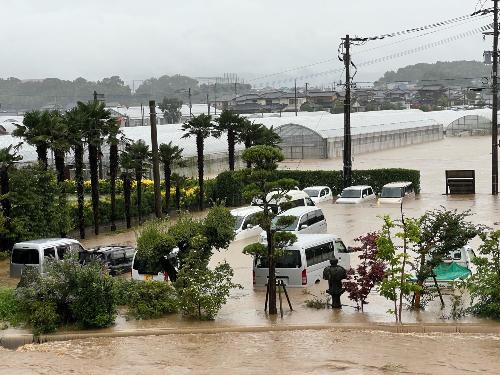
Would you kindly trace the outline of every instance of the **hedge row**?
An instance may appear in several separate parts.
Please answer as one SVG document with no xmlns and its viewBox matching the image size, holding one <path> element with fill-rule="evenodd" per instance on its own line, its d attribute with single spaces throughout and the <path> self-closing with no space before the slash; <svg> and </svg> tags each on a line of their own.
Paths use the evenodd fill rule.
<svg viewBox="0 0 500 375">
<path fill-rule="evenodd" d="M 207 194 L 210 200 L 222 202 L 229 206 L 238 206 L 249 202 L 244 200 L 242 194 L 242 187 L 251 182 L 248 178 L 249 171 L 247 170 L 233 172 L 224 172 L 220 174 L 211 183 L 211 188 Z M 391 182 L 404 181 L 408 181 L 412 182 L 416 193 L 420 193 L 420 171 L 407 169 L 392 168 L 390 169 L 358 170 L 353 171 L 353 185 L 369 185 L 373 187 L 376 192 L 380 192 L 384 185 Z M 343 180 L 341 171 L 327 171 L 319 170 L 315 171 L 283 170 L 277 170 L 278 178 L 288 178 L 296 180 L 300 188 L 304 188 L 308 186 L 329 186 L 335 195 L 342 191 Z"/>
</svg>

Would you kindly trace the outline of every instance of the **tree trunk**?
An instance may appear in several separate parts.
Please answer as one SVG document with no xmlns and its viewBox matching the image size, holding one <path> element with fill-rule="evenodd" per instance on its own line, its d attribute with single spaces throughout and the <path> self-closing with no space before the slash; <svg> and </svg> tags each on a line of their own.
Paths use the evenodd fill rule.
<svg viewBox="0 0 500 375">
<path fill-rule="evenodd" d="M 83 170 L 83 153 L 84 153 L 82 145 L 78 145 L 74 148 L 75 160 L 75 177 L 77 197 L 78 207 L 78 225 L 80 233 L 80 238 L 83 239 L 85 238 L 85 229 L 84 206 L 84 193 Z"/>
<path fill-rule="evenodd" d="M 274 248 L 273 243 L 272 231 L 267 231 L 268 252 L 267 256 L 268 256 L 269 265 L 268 286 L 269 293 L 268 306 L 268 310 L 270 315 L 277 315 L 276 296 L 276 279 L 275 260 L 273 248 Z"/>
<path fill-rule="evenodd" d="M 64 172 L 65 166 L 65 161 L 64 159 L 65 155 L 64 151 L 55 149 L 54 152 L 55 166 L 57 173 L 57 181 L 60 183 L 64 182 L 65 178 Z"/>
<path fill-rule="evenodd" d="M 99 189 L 98 166 L 98 149 L 96 145 L 89 143 L 89 160 L 91 179 L 92 200 L 92 204 L 94 224 L 94 231 L 95 235 L 99 235 Z"/>
<path fill-rule="evenodd" d="M 204 139 L 200 136 L 196 136 L 197 152 L 198 175 L 199 188 L 198 205 L 200 211 L 203 211 L 204 191 Z"/>
<path fill-rule="evenodd" d="M 179 211 L 180 211 L 180 200 L 181 196 L 180 185 L 179 183 L 176 183 L 175 190 L 175 200 L 176 210 Z"/>
<path fill-rule="evenodd" d="M 110 144 L 110 185 L 111 213 L 110 217 L 111 223 L 111 231 L 116 231 L 116 226 L 115 222 L 116 218 L 116 181 L 118 166 L 118 145 L 114 144 Z"/>
<path fill-rule="evenodd" d="M 136 183 L 137 201 L 138 217 L 140 226 L 142 223 L 142 176 L 141 171 L 136 170 Z"/>
<path fill-rule="evenodd" d="M 8 194 L 10 190 L 9 182 L 8 169 L 7 167 L 4 167 L 0 169 L 0 184 L 1 194 L 4 196 L 2 200 L 1 199 L 1 204 L 5 218 L 8 220 L 10 219 L 10 214 L 11 206 L 9 198 L 5 197 L 6 194 Z"/>
<path fill-rule="evenodd" d="M 124 173 L 122 176 L 123 181 L 124 201 L 124 206 L 126 221 L 126 225 L 127 229 L 131 229 L 131 216 L 130 212 L 131 204 L 131 182 L 130 177 L 128 173 Z"/>
<path fill-rule="evenodd" d="M 46 143 L 40 143 L 36 145 L 37 158 L 39 162 L 43 167 L 44 170 L 47 170 L 48 166 L 48 160 L 47 155 L 48 147 Z"/>
<path fill-rule="evenodd" d="M 244 142 L 245 149 L 247 149 L 251 147 L 251 142 L 247 140 L 247 141 Z M 251 162 L 249 161 L 246 162 L 246 166 L 249 170 L 251 167 Z"/>
<path fill-rule="evenodd" d="M 228 148 L 229 169 L 230 171 L 234 171 L 235 167 L 235 136 L 234 131 L 230 129 L 227 134 Z"/>
<path fill-rule="evenodd" d="M 164 165 L 164 171 L 165 191 L 165 195 L 166 213 L 170 212 L 169 211 L 170 200 L 171 196 L 170 192 L 171 186 L 171 169 L 169 165 L 165 164 Z"/>
</svg>

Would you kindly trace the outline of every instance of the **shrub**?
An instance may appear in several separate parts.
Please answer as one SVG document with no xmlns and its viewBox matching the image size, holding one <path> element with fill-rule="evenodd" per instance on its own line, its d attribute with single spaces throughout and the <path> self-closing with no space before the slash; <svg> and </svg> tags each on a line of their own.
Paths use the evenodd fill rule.
<svg viewBox="0 0 500 375">
<path fill-rule="evenodd" d="M 22 320 L 19 314 L 19 305 L 17 300 L 15 296 L 15 289 L 0 289 L 0 322 L 7 322 L 13 325 L 19 324 Z"/>
<path fill-rule="evenodd" d="M 33 301 L 29 307 L 29 312 L 28 323 L 31 325 L 34 335 L 37 335 L 54 332 L 58 328 L 60 319 L 57 313 L 56 308 L 55 302 L 39 300 L 41 301 Z"/>
<path fill-rule="evenodd" d="M 6 260 L 10 258 L 10 253 L 6 251 L 0 251 L 0 261 Z"/>
<path fill-rule="evenodd" d="M 129 314 L 137 319 L 147 319 L 158 318 L 170 313 L 176 312 L 178 308 L 178 303 L 175 290 L 169 283 L 157 281 L 145 282 L 141 282 L 133 281 L 128 284 L 126 295 Z"/>
</svg>

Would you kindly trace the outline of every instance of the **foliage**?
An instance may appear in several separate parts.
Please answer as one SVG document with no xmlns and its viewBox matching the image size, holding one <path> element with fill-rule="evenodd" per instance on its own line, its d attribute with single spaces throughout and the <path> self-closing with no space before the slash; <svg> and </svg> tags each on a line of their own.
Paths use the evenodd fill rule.
<svg viewBox="0 0 500 375">
<path fill-rule="evenodd" d="M 15 289 L 1 288 L 0 291 L 0 322 L 7 322 L 13 325 L 20 324 L 21 320 L 18 302 L 15 295 Z"/>
<path fill-rule="evenodd" d="M 202 236 L 198 236 L 193 239 L 193 248 L 185 260 L 185 265 L 180 271 L 175 285 L 177 289 L 180 309 L 184 315 L 196 318 L 200 320 L 213 320 L 221 308 L 226 302 L 231 290 L 235 288 L 241 288 L 241 286 L 232 282 L 233 272 L 232 268 L 226 263 L 219 264 L 212 270 L 208 268 L 208 261 L 203 254 L 204 240 Z"/>
<path fill-rule="evenodd" d="M 349 294 L 349 298 L 356 303 L 358 310 L 364 311 L 364 305 L 368 303 L 366 299 L 375 285 L 382 281 L 385 275 L 385 265 L 381 260 L 377 258 L 378 250 L 377 245 L 378 235 L 375 233 L 369 233 L 356 239 L 356 241 L 361 243 L 361 246 L 355 250 L 361 252 L 359 258 L 361 262 L 355 270 L 351 269 L 348 273 L 347 281 L 343 283 L 344 287 Z"/>
<path fill-rule="evenodd" d="M 500 321 L 500 231 L 497 230 L 481 235 L 482 243 L 478 250 L 481 255 L 472 261 L 477 267 L 477 272 L 467 280 L 466 285 L 471 297 L 471 309 L 472 313 L 479 316 L 492 318 Z"/>
<path fill-rule="evenodd" d="M 45 333 L 53 331 L 62 324 L 76 323 L 86 328 L 100 328 L 110 326 L 114 321 L 116 314 L 116 305 L 113 292 L 113 285 L 111 277 L 105 272 L 100 263 L 93 262 L 82 265 L 73 257 L 65 260 L 56 262 L 48 262 L 45 267 L 46 274 L 42 276 L 35 270 L 29 270 L 25 271 L 16 291 L 16 298 L 19 304 L 19 308 L 24 319 L 33 329 L 35 333 Z"/>
<path fill-rule="evenodd" d="M 182 114 L 180 110 L 182 106 L 182 100 L 175 98 L 170 98 L 164 97 L 161 103 L 159 103 L 159 107 L 163 113 L 164 119 L 170 124 L 175 124 L 179 122 L 182 116 Z"/>
<path fill-rule="evenodd" d="M 387 215 L 383 217 L 383 225 L 376 242 L 378 251 L 377 258 L 385 263 L 386 268 L 384 277 L 380 283 L 380 295 L 389 300 L 393 301 L 394 305 L 392 312 L 395 316 L 396 322 L 401 323 L 402 300 L 403 296 L 407 296 L 416 291 L 421 290 L 420 286 L 412 281 L 410 276 L 405 267 L 408 257 L 408 243 L 417 242 L 418 231 L 414 220 L 403 220 L 400 222 L 395 222 Z M 403 252 L 398 251 L 398 245 L 394 242 L 394 238 L 398 238 L 403 241 Z"/>
<path fill-rule="evenodd" d="M 12 216 L 11 224 L 12 228 L 11 235 L 17 240 L 27 240 L 39 238 L 47 238 L 59 236 L 61 232 L 67 233 L 71 229 L 69 225 L 66 198 L 60 194 L 60 188 L 52 171 L 45 171 L 41 166 L 28 166 L 11 172 L 11 190 L 9 194 L 9 198 L 12 206 L 11 210 Z"/>
<path fill-rule="evenodd" d="M 320 309 L 324 309 L 328 307 L 328 300 L 329 296 L 324 292 L 321 292 L 319 297 L 309 292 L 306 293 L 312 295 L 312 299 L 308 299 L 304 301 L 307 307 L 309 308 Z"/>
<path fill-rule="evenodd" d="M 173 313 L 178 310 L 178 304 L 176 292 L 170 283 L 159 281 L 141 282 L 143 281 L 127 281 L 122 284 L 120 289 L 125 296 L 121 296 L 128 308 L 128 314 L 137 319 L 152 319 L 161 317 L 167 314 Z"/>
<path fill-rule="evenodd" d="M 267 171 L 276 170 L 277 168 L 277 164 L 285 159 L 281 151 L 275 147 L 264 145 L 255 145 L 243 151 L 242 157 L 244 161 L 251 162 L 255 169 L 258 169 Z"/>
</svg>

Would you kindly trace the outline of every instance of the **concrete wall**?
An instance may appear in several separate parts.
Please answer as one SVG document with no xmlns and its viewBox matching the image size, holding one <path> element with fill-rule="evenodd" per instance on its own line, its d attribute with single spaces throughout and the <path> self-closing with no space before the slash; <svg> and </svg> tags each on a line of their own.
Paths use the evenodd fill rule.
<svg viewBox="0 0 500 375">
<path fill-rule="evenodd" d="M 352 136 L 352 153 L 355 154 L 365 153 L 401 147 L 440 140 L 444 137 L 442 125 L 433 125 L 408 129 L 393 130 L 355 135 Z M 342 157 L 343 151 L 343 136 L 328 139 L 328 158 L 337 158 Z"/>
</svg>

